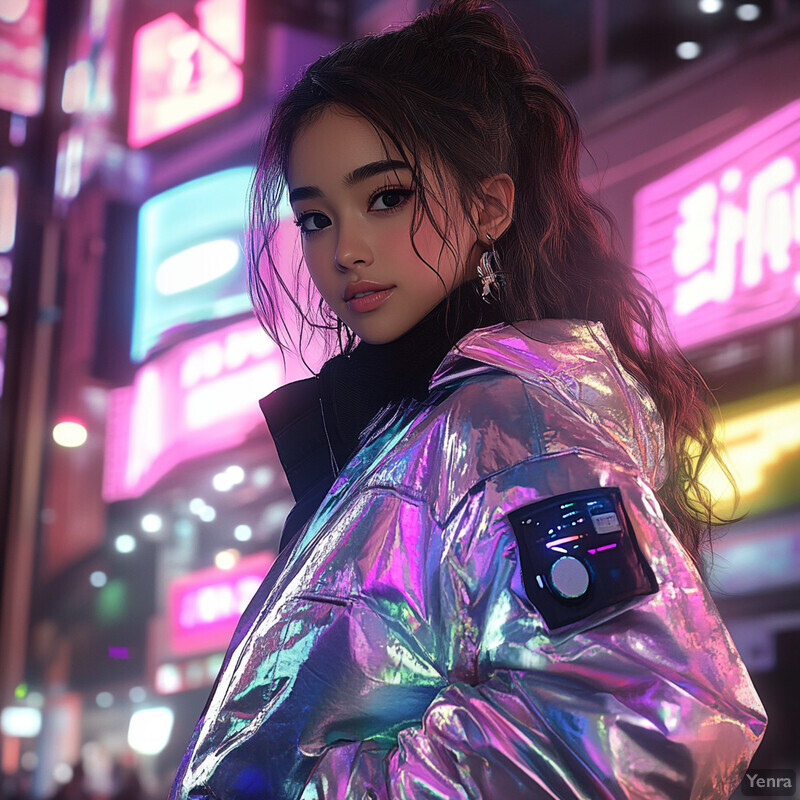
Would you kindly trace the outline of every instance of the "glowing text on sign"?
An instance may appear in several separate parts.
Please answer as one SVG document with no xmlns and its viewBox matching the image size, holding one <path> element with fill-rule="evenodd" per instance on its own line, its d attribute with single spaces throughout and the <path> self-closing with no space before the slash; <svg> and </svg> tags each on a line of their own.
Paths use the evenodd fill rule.
<svg viewBox="0 0 800 800">
<path fill-rule="evenodd" d="M 673 173 L 641 190 L 635 198 L 635 258 L 637 266 L 651 278 L 681 346 L 688 347 L 800 314 L 800 100 L 775 113 Z"/>
<path fill-rule="evenodd" d="M 110 392 L 103 496 L 109 501 L 138 496 L 178 464 L 203 455 L 240 444 L 254 428 L 264 424 L 257 401 L 281 384 L 285 375 L 279 352 L 255 320 L 247 320 L 177 345 L 163 355 L 153 359 L 137 373 L 133 386 L 117 389 Z"/>
<path fill-rule="evenodd" d="M 264 552 L 242 558 L 235 567 L 225 572 L 215 569 L 206 569 L 178 579 L 169 587 L 169 635 L 170 649 L 174 655 L 187 655 L 226 647 L 240 617 L 255 593 L 274 560 L 274 554 Z"/>
</svg>

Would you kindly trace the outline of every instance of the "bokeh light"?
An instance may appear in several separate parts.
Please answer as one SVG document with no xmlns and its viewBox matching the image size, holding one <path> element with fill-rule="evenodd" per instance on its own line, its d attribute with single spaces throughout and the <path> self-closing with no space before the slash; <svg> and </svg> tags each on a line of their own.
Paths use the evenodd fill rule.
<svg viewBox="0 0 800 800">
<path fill-rule="evenodd" d="M 62 447 L 73 448 L 80 447 L 87 441 L 88 435 L 87 429 L 83 423 L 76 419 L 65 419 L 60 421 L 54 426 L 52 434 L 54 442 Z"/>
</svg>

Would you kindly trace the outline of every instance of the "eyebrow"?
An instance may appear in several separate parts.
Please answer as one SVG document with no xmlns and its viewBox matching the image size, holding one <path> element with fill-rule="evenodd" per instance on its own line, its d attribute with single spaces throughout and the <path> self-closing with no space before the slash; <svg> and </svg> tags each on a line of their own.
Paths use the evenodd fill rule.
<svg viewBox="0 0 800 800">
<path fill-rule="evenodd" d="M 401 170 L 412 170 L 408 163 L 398 160 L 387 159 L 368 163 L 356 168 L 345 176 L 344 182 L 348 187 L 385 172 Z M 289 199 L 290 203 L 308 199 L 318 198 L 322 196 L 322 192 L 317 186 L 304 186 L 295 188 L 290 192 Z"/>
</svg>

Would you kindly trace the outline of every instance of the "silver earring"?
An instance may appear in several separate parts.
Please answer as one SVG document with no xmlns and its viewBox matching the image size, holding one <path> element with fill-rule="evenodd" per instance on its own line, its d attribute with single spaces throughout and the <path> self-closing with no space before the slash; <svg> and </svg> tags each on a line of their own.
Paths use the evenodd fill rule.
<svg viewBox="0 0 800 800">
<path fill-rule="evenodd" d="M 487 303 L 499 300 L 503 281 L 502 273 L 498 256 L 496 250 L 494 237 L 487 233 L 486 238 L 491 246 L 491 250 L 486 251 L 481 255 L 478 266 L 478 275 L 481 281 L 481 297 Z"/>
</svg>

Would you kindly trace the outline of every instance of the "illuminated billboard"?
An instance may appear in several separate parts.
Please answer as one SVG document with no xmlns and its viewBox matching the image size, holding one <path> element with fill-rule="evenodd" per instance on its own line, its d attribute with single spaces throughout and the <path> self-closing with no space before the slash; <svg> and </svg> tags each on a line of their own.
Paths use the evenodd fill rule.
<svg viewBox="0 0 800 800">
<path fill-rule="evenodd" d="M 247 320 L 178 345 L 140 368 L 132 386 L 113 390 L 109 398 L 103 496 L 108 501 L 138 496 L 179 463 L 241 443 L 255 427 L 264 424 L 257 401 L 282 383 L 284 373 L 277 346 L 266 336 L 255 320 Z"/>
<path fill-rule="evenodd" d="M 43 80 L 46 56 L 44 30 L 45 0 L 17 0 L 13 2 L 0 2 L 0 108 L 28 116 L 34 116 L 42 111 L 43 91 Z"/>
<path fill-rule="evenodd" d="M 13 249 L 15 242 L 17 215 L 19 180 L 18 173 L 11 167 L 1 167 L 0 172 L 0 253 L 6 253 Z"/>
<path fill-rule="evenodd" d="M 17 217 L 18 191 L 19 178 L 17 173 L 12 167 L 2 167 L 0 171 L 0 397 L 3 393 L 6 352 L 7 330 L 5 319 L 9 312 L 9 300 L 12 278 L 12 251 L 15 244 Z"/>
<path fill-rule="evenodd" d="M 131 359 L 139 363 L 156 348 L 172 342 L 176 328 L 202 321 L 224 318 L 247 312 L 250 308 L 242 246 L 246 201 L 252 171 L 250 167 L 239 167 L 212 174 L 178 186 L 152 198 L 142 205 L 139 213 L 133 331 L 131 345 Z"/>
<path fill-rule="evenodd" d="M 784 389 L 722 406 L 721 413 L 723 421 L 716 432 L 725 446 L 725 459 L 735 478 L 741 497 L 741 506 L 737 513 L 762 514 L 795 505 L 798 500 L 798 486 L 800 482 L 800 385 Z M 717 501 L 716 510 L 723 516 L 731 516 L 734 498 L 732 487 L 714 462 L 707 462 L 702 479 Z"/>
<path fill-rule="evenodd" d="M 776 112 L 670 174 L 640 190 L 635 197 L 634 236 L 635 265 L 651 279 L 681 347 L 691 347 L 800 315 L 800 100 Z"/>
<path fill-rule="evenodd" d="M 298 359 L 287 358 L 285 364 L 277 347 L 254 319 L 248 319 L 177 345 L 165 353 L 152 359 L 138 370 L 133 385 L 112 390 L 109 395 L 103 489 L 103 498 L 109 502 L 139 496 L 179 464 L 204 455 L 233 447 L 243 442 L 255 428 L 268 433 L 257 401 L 287 381 L 308 377 L 308 371 Z M 322 350 L 319 344 L 315 350 L 308 349 L 305 356 L 311 366 L 322 362 Z"/>
<path fill-rule="evenodd" d="M 197 22 L 196 28 L 176 13 L 170 12 L 142 26 L 134 35 L 129 113 L 128 142 L 132 147 L 141 147 L 237 104 L 242 99 L 243 85 L 242 63 L 244 59 L 245 29 L 245 0 L 198 0 L 193 7 Z"/>
<path fill-rule="evenodd" d="M 168 600 L 168 636 L 169 648 L 173 656 L 184 656 L 223 650 L 227 647 L 239 619 L 274 561 L 275 555 L 266 551 L 241 558 L 235 566 L 228 570 L 209 568 L 176 579 L 169 587 Z"/>
</svg>

